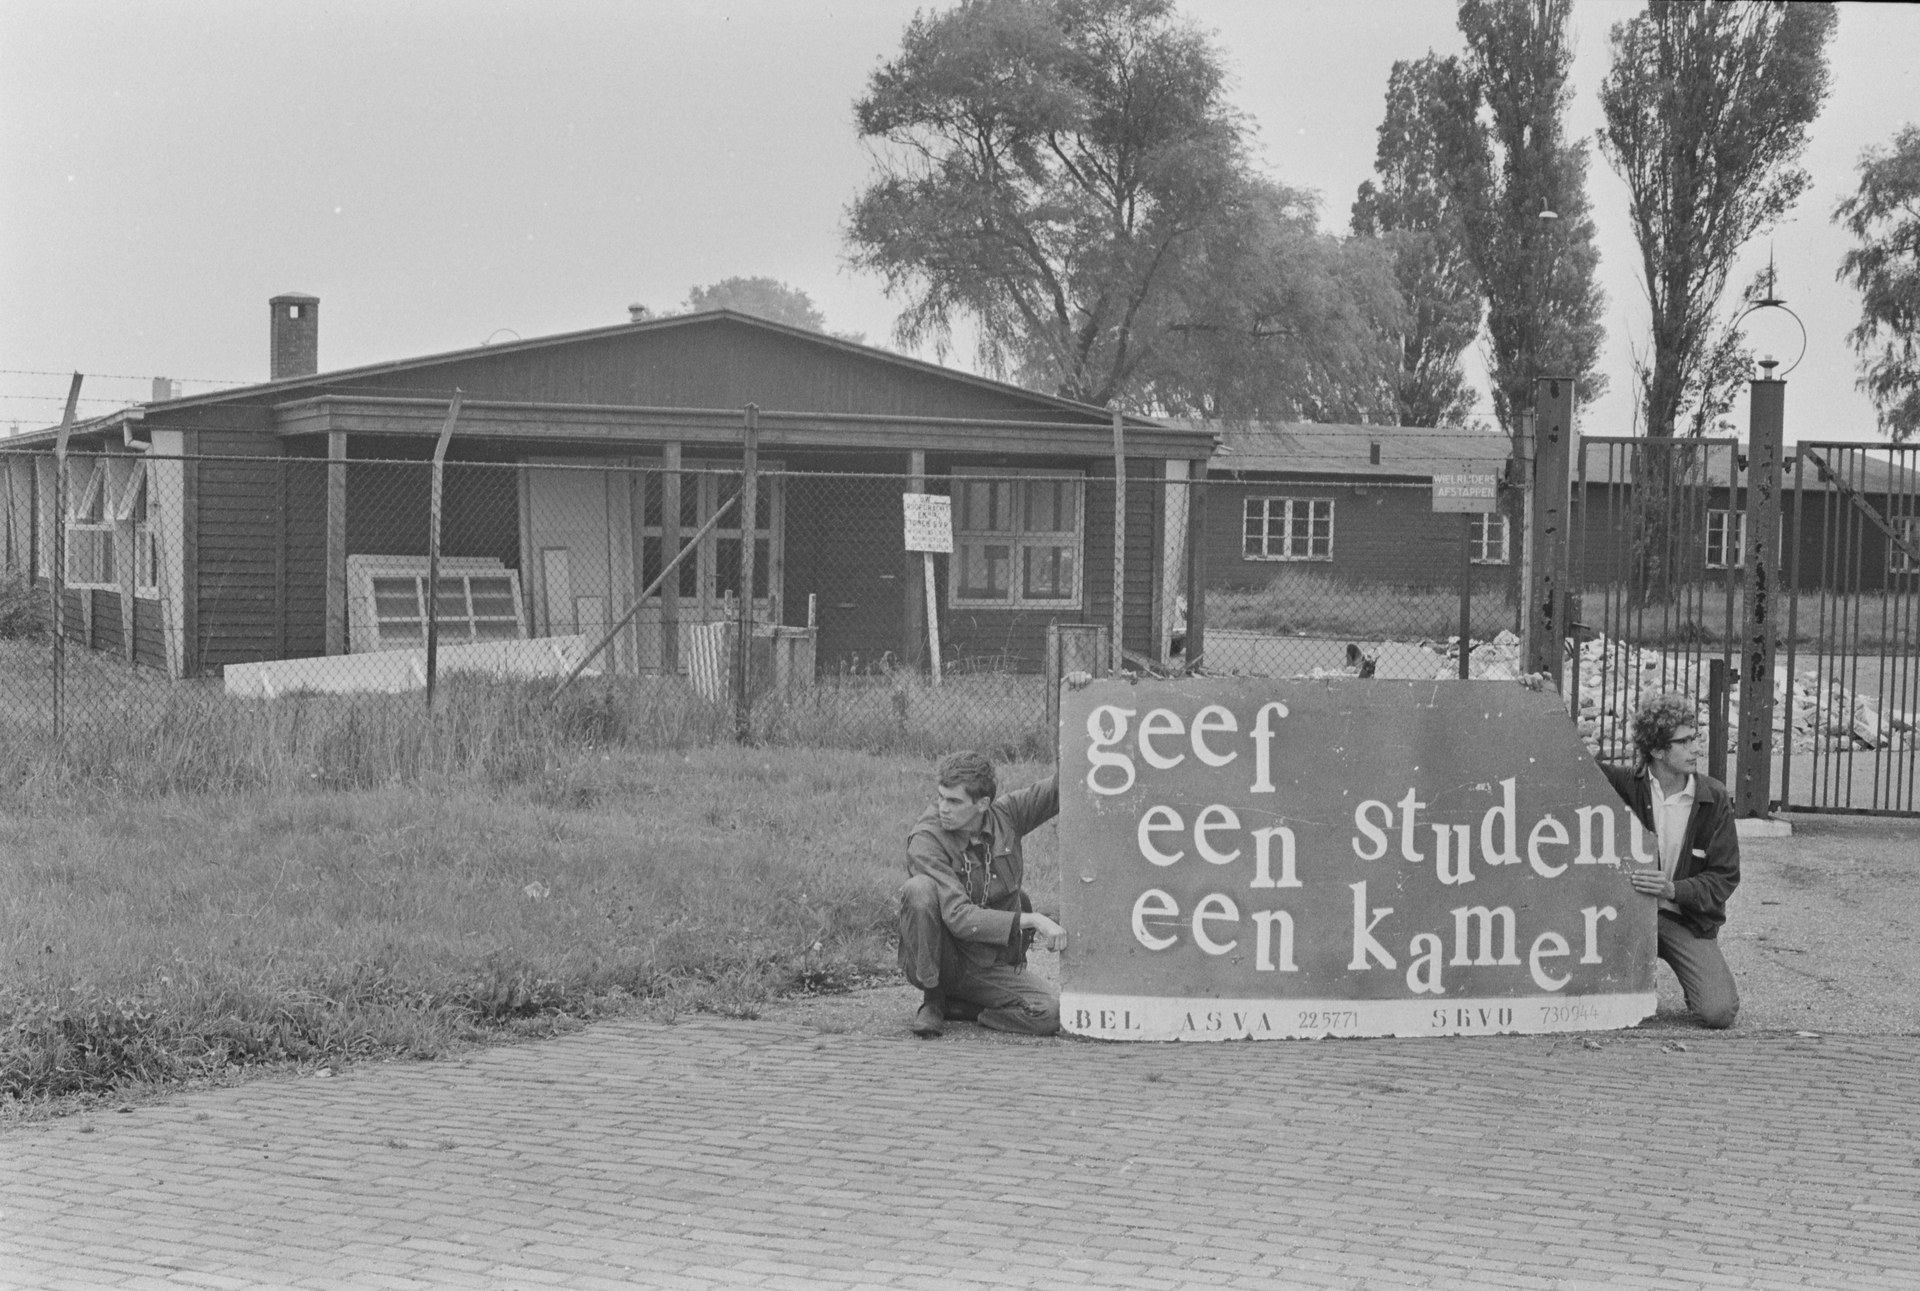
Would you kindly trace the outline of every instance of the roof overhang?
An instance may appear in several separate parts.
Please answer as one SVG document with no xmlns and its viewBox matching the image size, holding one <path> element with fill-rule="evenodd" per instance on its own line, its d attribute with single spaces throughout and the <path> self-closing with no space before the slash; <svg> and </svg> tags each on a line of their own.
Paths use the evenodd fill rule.
<svg viewBox="0 0 1920 1291">
<path fill-rule="evenodd" d="M 1035 456 L 1108 456 L 1113 448 L 1112 424 L 819 413 L 768 410 L 759 412 L 760 444 L 767 448 L 905 451 L 916 449 Z M 456 433 L 460 439 L 511 440 L 533 445 L 569 443 L 624 444 L 639 447 L 675 442 L 685 445 L 733 446 L 742 442 L 742 410 L 484 401 L 463 401 Z M 432 436 L 438 433 L 447 411 L 446 401 L 328 394 L 274 406 L 273 431 L 282 436 L 344 433 L 362 436 Z M 1211 433 L 1132 420 L 1124 428 L 1128 456 L 1197 460 L 1212 455 L 1216 439 Z"/>
</svg>

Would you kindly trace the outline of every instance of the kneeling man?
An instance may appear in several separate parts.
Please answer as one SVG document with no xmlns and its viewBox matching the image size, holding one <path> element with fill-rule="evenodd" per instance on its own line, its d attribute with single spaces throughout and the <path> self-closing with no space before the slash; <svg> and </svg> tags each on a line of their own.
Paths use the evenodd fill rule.
<svg viewBox="0 0 1920 1291">
<path fill-rule="evenodd" d="M 1022 890 L 1024 867 L 1021 838 L 1058 814 L 1057 776 L 999 798 L 992 763 L 976 752 L 951 753 L 937 766 L 937 802 L 912 826 L 907 847 L 908 879 L 901 891 L 898 958 L 906 978 L 925 993 L 911 1028 L 924 1038 L 940 1035 L 948 1018 L 976 1020 L 982 1026 L 1021 1034 L 1053 1035 L 1059 1028 L 1059 993 L 1053 985 L 1026 970 L 1026 950 L 1037 933 L 1053 951 L 1064 946 L 1065 932 L 1053 919 L 1036 912 Z"/>
<path fill-rule="evenodd" d="M 1658 870 L 1631 869 L 1628 876 L 1636 890 L 1658 902 L 1658 955 L 1674 970 L 1688 1005 L 1703 1025 L 1714 1029 L 1732 1026 L 1740 1006 L 1735 982 L 1716 941 L 1726 919 L 1725 904 L 1740 881 L 1738 836 L 1730 796 L 1725 786 L 1697 770 L 1697 719 L 1692 700 L 1669 692 L 1644 698 L 1633 717 L 1632 736 L 1637 756 L 1634 770 L 1602 766 L 1610 781 L 1657 844 Z"/>
</svg>

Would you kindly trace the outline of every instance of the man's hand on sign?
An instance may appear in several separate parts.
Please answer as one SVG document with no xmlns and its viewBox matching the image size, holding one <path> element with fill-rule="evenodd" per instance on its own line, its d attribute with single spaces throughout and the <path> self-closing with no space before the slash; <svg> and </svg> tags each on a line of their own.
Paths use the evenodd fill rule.
<svg viewBox="0 0 1920 1291">
<path fill-rule="evenodd" d="M 1643 894 L 1658 898 L 1671 900 L 1674 896 L 1674 886 L 1670 879 L 1656 870 L 1628 870 L 1628 877 L 1635 890 Z"/>
<path fill-rule="evenodd" d="M 1043 938 L 1046 949 L 1057 952 L 1063 949 L 1066 943 L 1067 935 L 1064 929 L 1056 922 L 1046 915 L 1038 913 L 1024 913 L 1020 916 L 1022 930 L 1036 930 Z"/>
<path fill-rule="evenodd" d="M 1077 690 L 1089 685 L 1094 678 L 1090 672 L 1079 670 L 1065 674 L 1063 679 L 1070 688 Z"/>
</svg>

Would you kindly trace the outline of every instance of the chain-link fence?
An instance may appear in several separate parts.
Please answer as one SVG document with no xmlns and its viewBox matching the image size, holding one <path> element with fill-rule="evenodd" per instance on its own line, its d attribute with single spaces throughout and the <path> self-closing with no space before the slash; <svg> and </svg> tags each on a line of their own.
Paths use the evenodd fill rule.
<svg viewBox="0 0 1920 1291">
<path fill-rule="evenodd" d="M 582 458 L 518 461 L 169 456 L 152 453 L 0 453 L 0 715 L 16 778 L 57 752 L 67 770 L 166 787 L 295 783 L 360 784 L 440 771 L 524 772 L 557 742 L 680 746 L 732 738 L 930 754 L 968 744 L 1022 756 L 1050 757 L 1047 674 L 1106 663 L 1118 621 L 1122 666 L 1133 671 L 1453 676 L 1464 600 L 1474 676 L 1498 675 L 1516 615 L 1507 517 L 1434 514 L 1425 483 L 1280 484 L 1166 479 L 1152 463 L 1131 469 L 1118 522 L 1112 475 L 1053 469 L 972 468 L 925 476 L 794 471 L 768 453 L 745 494 L 743 461 Z M 925 555 L 904 549 L 904 495 L 945 497 L 952 549 Z"/>
</svg>

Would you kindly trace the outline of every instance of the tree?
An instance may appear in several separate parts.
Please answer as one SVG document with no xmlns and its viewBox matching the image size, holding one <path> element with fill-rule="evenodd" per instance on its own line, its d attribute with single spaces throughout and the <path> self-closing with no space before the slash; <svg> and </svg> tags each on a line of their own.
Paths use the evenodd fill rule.
<svg viewBox="0 0 1920 1291">
<path fill-rule="evenodd" d="M 1571 0 L 1460 0 L 1458 23 L 1467 47 L 1456 75 L 1436 79 L 1448 106 L 1436 116 L 1452 200 L 1486 300 L 1492 394 L 1496 418 L 1510 434 L 1517 428 L 1519 411 L 1532 405 L 1532 383 L 1541 376 L 1571 376 L 1585 399 L 1597 398 L 1606 385 L 1596 366 L 1604 332 L 1600 319 L 1605 298 L 1593 280 L 1598 257 L 1585 187 L 1587 156 L 1585 141 L 1567 142 L 1563 126 L 1571 52 L 1566 33 Z"/>
<path fill-rule="evenodd" d="M 694 312 L 728 309 L 815 332 L 826 332 L 825 320 L 806 292 L 771 278 L 735 276 L 706 286 L 691 287 L 682 312 Z"/>
<path fill-rule="evenodd" d="M 1395 424 L 1396 336 L 1405 330 L 1405 312 L 1389 254 L 1371 239 L 1342 239 L 1317 232 L 1317 206 L 1309 193 L 1265 181 L 1252 184 L 1243 218 L 1216 228 L 1203 240 L 1196 270 L 1177 281 L 1171 293 L 1165 338 L 1153 347 L 1138 369 L 1136 387 L 1142 403 L 1168 415 L 1235 420 L 1263 418 Z"/>
<path fill-rule="evenodd" d="M 1287 408 L 1367 405 L 1368 395 L 1285 388 L 1253 368 L 1261 357 L 1286 350 L 1293 372 L 1336 383 L 1354 347 L 1330 343 L 1317 357 L 1289 348 L 1298 341 L 1352 340 L 1352 322 L 1377 308 L 1342 294 L 1364 273 L 1300 223 L 1301 195 L 1252 173 L 1241 117 L 1227 104 L 1221 58 L 1208 37 L 1176 14 L 1171 0 L 964 0 L 949 11 L 917 15 L 905 30 L 900 55 L 875 72 L 855 111 L 860 135 L 875 147 L 879 173 L 849 207 L 846 232 L 850 263 L 883 276 L 888 293 L 905 301 L 895 334 L 903 345 L 949 345 L 956 322 L 971 323 L 984 369 L 1093 404 L 1133 401 L 1174 412 L 1232 408 L 1249 417 Z"/>
<path fill-rule="evenodd" d="M 1396 61 L 1389 76 L 1384 119 L 1379 127 L 1374 179 L 1362 182 L 1352 208 L 1351 227 L 1357 237 L 1379 239 L 1392 259 L 1395 280 L 1404 299 L 1405 324 L 1397 334 L 1399 367 L 1394 394 L 1396 421 L 1407 426 L 1464 425 L 1476 401 L 1461 365 L 1461 355 L 1478 334 L 1481 316 L 1480 285 L 1446 176 L 1439 121 L 1460 74 L 1456 61 L 1431 55 L 1416 61 Z"/>
<path fill-rule="evenodd" d="M 1641 254 L 1643 278 L 1651 310 L 1650 357 L 1639 378 L 1643 433 L 1652 438 L 1674 437 L 1688 402 L 1712 397 L 1717 381 L 1702 366 L 1723 349 L 1714 339 L 1718 310 L 1733 261 L 1743 244 L 1778 221 L 1808 186 L 1809 175 L 1795 164 L 1828 91 L 1827 46 L 1836 22 L 1833 5 L 1824 3 L 1699 3 L 1652 0 L 1644 11 L 1612 28 L 1613 62 L 1600 90 L 1606 124 L 1599 145 L 1629 189 L 1629 213 Z M 1694 416 L 1696 428 L 1712 419 Z"/>
<path fill-rule="evenodd" d="M 1909 124 L 1896 134 L 1891 151 L 1871 147 L 1861 156 L 1859 191 L 1841 202 L 1835 215 L 1861 244 L 1843 255 L 1838 278 L 1851 283 L 1863 295 L 1862 320 L 1848 335 L 1863 367 L 1859 386 L 1873 398 L 1882 425 L 1898 443 L 1920 434 L 1920 126 Z"/>
</svg>

